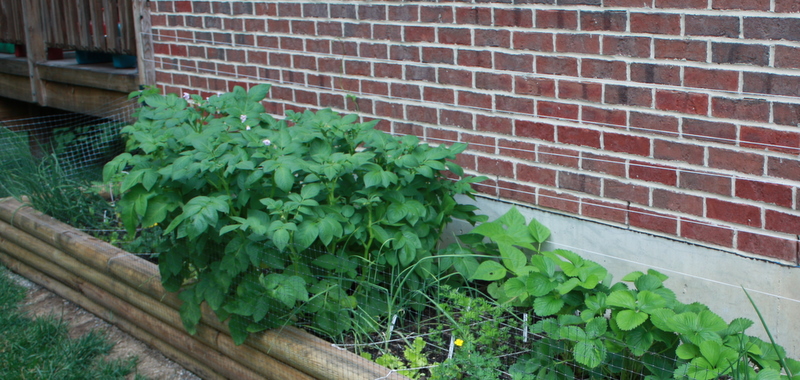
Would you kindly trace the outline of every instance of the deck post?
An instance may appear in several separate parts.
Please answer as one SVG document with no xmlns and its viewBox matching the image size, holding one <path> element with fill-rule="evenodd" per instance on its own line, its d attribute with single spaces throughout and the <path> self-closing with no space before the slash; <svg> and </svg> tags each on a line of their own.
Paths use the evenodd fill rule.
<svg viewBox="0 0 800 380">
<path fill-rule="evenodd" d="M 139 76 L 139 83 L 142 85 L 155 85 L 155 68 L 152 39 L 152 28 L 150 16 L 150 0 L 131 0 L 133 8 L 133 25 L 135 26 L 137 55 Z"/>
<path fill-rule="evenodd" d="M 25 41 L 28 64 L 32 95 L 31 101 L 35 102 L 42 106 L 46 106 L 46 99 L 45 88 L 40 76 L 37 66 L 38 63 L 46 61 L 47 55 L 47 47 L 45 41 L 45 31 L 43 27 L 42 16 L 42 5 L 40 0 L 23 1 L 23 13 L 25 32 Z"/>
</svg>

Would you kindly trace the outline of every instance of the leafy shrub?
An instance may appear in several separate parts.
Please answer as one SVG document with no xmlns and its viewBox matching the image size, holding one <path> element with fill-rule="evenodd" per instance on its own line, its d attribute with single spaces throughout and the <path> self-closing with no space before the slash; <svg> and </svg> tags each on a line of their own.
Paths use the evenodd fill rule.
<svg viewBox="0 0 800 380">
<path fill-rule="evenodd" d="M 106 165 L 103 178 L 121 180 L 122 199 L 118 203 L 122 220 L 128 230 L 159 223 L 175 241 L 175 246 L 159 255 L 159 266 L 165 288 L 174 292 L 183 287 L 181 316 L 190 332 L 199 321 L 201 302 L 205 302 L 224 320 L 230 317 L 231 332 L 238 344 L 251 332 L 287 323 L 299 314 L 313 317 L 314 326 L 331 335 L 354 327 L 354 318 L 374 329 L 380 316 L 391 315 L 394 305 L 418 306 L 427 283 L 433 282 L 440 271 L 431 256 L 443 228 L 453 217 L 478 222 L 474 206 L 460 205 L 453 199 L 458 194 L 472 195 L 471 183 L 481 179 L 464 176 L 461 168 L 450 160 L 466 148 L 465 144 L 430 146 L 412 136 L 396 137 L 373 128 L 377 121 L 358 123 L 356 115 L 341 116 L 329 110 L 302 113 L 288 112 L 284 121 L 266 114 L 261 103 L 270 87 L 262 84 L 246 91 L 238 86 L 233 92 L 204 99 L 194 96 L 161 95 L 152 88 L 137 94 L 142 104 L 136 124 L 124 128 L 128 150 Z M 461 179 L 448 179 L 447 171 Z"/>
<path fill-rule="evenodd" d="M 513 208 L 495 221 L 480 225 L 461 237 L 462 245 L 453 244 L 443 252 L 449 261 L 442 269 L 453 267 L 467 280 L 488 283 L 486 290 L 500 305 L 532 309 L 539 320 L 531 326 L 531 332 L 543 337 L 531 342 L 530 353 L 520 358 L 510 371 L 514 378 L 527 379 L 621 378 L 654 380 L 671 378 L 705 380 L 721 378 L 746 379 L 779 379 L 800 373 L 800 362 L 786 358 L 783 348 L 744 333 L 754 322 L 740 317 L 728 323 L 701 303 L 685 304 L 677 300 L 675 293 L 663 285 L 668 277 L 654 270 L 630 273 L 614 284 L 605 268 L 566 250 L 543 251 L 542 246 L 551 232 L 534 219 L 528 224 L 518 210 Z"/>
</svg>

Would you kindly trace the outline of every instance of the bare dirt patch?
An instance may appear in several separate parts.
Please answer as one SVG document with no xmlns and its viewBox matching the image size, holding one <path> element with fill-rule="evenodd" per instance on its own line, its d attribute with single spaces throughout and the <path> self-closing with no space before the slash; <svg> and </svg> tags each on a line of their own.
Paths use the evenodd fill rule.
<svg viewBox="0 0 800 380">
<path fill-rule="evenodd" d="M 21 308 L 33 318 L 49 315 L 68 323 L 71 337 L 79 337 L 92 330 L 105 331 L 108 340 L 116 344 L 108 357 L 112 359 L 117 358 L 127 358 L 134 356 L 139 358 L 136 373 L 151 379 L 188 380 L 200 380 L 200 378 L 167 358 L 161 353 L 96 316 L 40 286 L 28 280 L 13 273 L 8 273 L 16 282 L 28 289 L 26 298 Z"/>
</svg>

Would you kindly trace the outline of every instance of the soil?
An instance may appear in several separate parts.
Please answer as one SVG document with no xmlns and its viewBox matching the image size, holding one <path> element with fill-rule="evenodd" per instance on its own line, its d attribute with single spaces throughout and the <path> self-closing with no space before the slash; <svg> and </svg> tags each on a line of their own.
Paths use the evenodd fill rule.
<svg viewBox="0 0 800 380">
<path fill-rule="evenodd" d="M 38 285 L 13 273 L 9 273 L 14 280 L 27 289 L 27 295 L 22 307 L 32 318 L 47 315 L 51 315 L 68 323 L 70 334 L 73 338 L 82 336 L 92 330 L 97 330 L 105 332 L 109 341 L 116 343 L 108 357 L 108 359 L 138 357 L 139 361 L 135 373 L 154 380 L 162 379 L 177 380 L 200 380 L 200 378 L 164 356 L 163 354 L 94 315 Z M 133 374 L 129 378 L 133 378 Z"/>
</svg>

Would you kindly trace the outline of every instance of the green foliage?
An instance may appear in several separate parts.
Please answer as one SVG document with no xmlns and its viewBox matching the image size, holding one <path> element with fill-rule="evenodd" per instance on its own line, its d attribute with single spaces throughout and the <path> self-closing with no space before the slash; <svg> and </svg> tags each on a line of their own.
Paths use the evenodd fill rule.
<svg viewBox="0 0 800 380">
<path fill-rule="evenodd" d="M 514 378 L 559 379 L 613 376 L 623 379 L 664 379 L 668 378 L 706 380 L 728 377 L 735 379 L 768 379 L 792 376 L 800 366 L 799 362 L 787 359 L 781 347 L 743 333 L 753 322 L 742 317 L 727 323 L 701 303 L 685 304 L 678 301 L 674 292 L 663 286 L 668 277 L 654 270 L 630 273 L 613 285 L 605 267 L 565 250 L 543 251 L 542 246 L 550 232 L 535 220 L 527 223 L 517 209 L 513 209 L 497 220 L 479 225 L 471 233 L 461 237 L 463 245 L 452 245 L 445 250 L 454 256 L 452 267 L 466 279 L 487 283 L 487 292 L 501 304 L 532 310 L 539 319 L 530 331 L 543 337 L 532 342 L 531 351 L 509 369 Z"/>
<path fill-rule="evenodd" d="M 393 314 L 391 308 L 421 306 L 422 292 L 441 271 L 430 258 L 444 226 L 454 217 L 476 222 L 475 207 L 458 204 L 453 197 L 460 194 L 472 195 L 471 184 L 481 178 L 464 177 L 462 169 L 452 161 L 466 146 L 428 146 L 413 136 L 396 137 L 375 129 L 376 120 L 359 124 L 357 115 L 341 116 L 329 110 L 299 113 L 288 111 L 284 121 L 266 114 L 261 103 L 270 87 L 261 84 L 246 91 L 238 86 L 233 92 L 205 99 L 195 96 L 185 99 L 172 94 L 163 96 L 152 88 L 136 94 L 142 104 L 136 124 L 124 128 L 128 149 L 104 167 L 105 181 L 119 181 L 124 194 L 117 207 L 128 231 L 160 223 L 175 245 L 158 257 L 164 287 L 175 292 L 183 287 L 183 320 L 190 331 L 198 321 L 200 303 L 205 302 L 229 324 L 237 343 L 242 343 L 247 333 L 281 325 L 303 314 L 311 318 L 316 328 L 332 336 L 352 328 L 356 314 L 366 314 L 358 320 L 373 320 Z M 462 179 L 454 181 L 446 178 L 446 170 Z"/>
<path fill-rule="evenodd" d="M 423 378 L 423 375 L 420 369 L 428 367 L 430 364 L 427 357 L 423 352 L 426 345 L 425 341 L 420 337 L 416 337 L 413 342 L 406 346 L 403 352 L 404 360 L 390 353 L 383 354 L 374 360 L 377 364 L 396 371 L 399 374 L 415 380 Z M 374 358 L 369 353 L 363 353 L 360 355 L 370 360 Z"/>
</svg>

